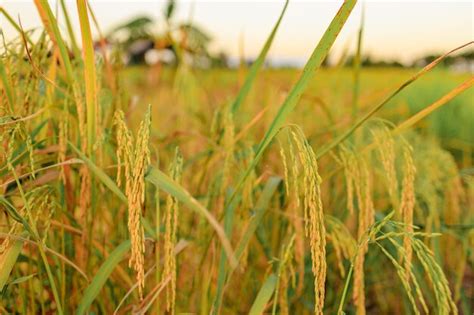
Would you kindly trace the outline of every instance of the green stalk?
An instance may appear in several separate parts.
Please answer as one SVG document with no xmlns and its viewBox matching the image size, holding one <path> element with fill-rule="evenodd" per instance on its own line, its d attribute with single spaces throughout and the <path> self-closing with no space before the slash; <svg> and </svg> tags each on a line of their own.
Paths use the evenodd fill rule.
<svg viewBox="0 0 474 315">
<path fill-rule="evenodd" d="M 353 67 L 354 75 L 353 97 L 352 104 L 352 118 L 353 124 L 356 120 L 358 110 L 358 106 L 360 90 L 360 79 L 361 61 L 361 57 L 362 41 L 364 26 L 364 6 L 362 6 L 362 11 L 361 16 L 360 27 L 358 33 L 357 49 L 355 54 Z"/>
<path fill-rule="evenodd" d="M 238 94 L 231 108 L 232 114 L 235 114 L 248 94 L 255 80 L 257 73 L 262 66 L 265 59 L 267 55 L 279 26 L 287 8 L 289 1 L 290 0 L 286 0 L 285 4 L 279 17 L 270 35 L 267 39 L 259 55 L 251 67 L 243 85 Z"/>
<path fill-rule="evenodd" d="M 212 309 L 211 314 L 220 314 L 220 310 L 222 303 L 224 288 L 225 281 L 226 277 L 225 252 L 222 248 L 221 252 L 219 264 L 217 283 L 217 290 Z M 230 239 L 232 234 L 233 222 L 235 207 L 238 205 L 234 202 L 233 206 L 229 207 L 228 211 L 225 213 L 224 222 L 224 229 L 226 236 Z"/>
<path fill-rule="evenodd" d="M 0 7 L 0 13 L 2 13 L 8 21 L 18 33 L 22 34 L 22 31 L 20 27 L 10 15 L 6 12 L 4 8 Z M 30 37 L 25 34 L 26 39 L 30 45 L 33 45 L 33 41 L 30 38 Z"/>
<path fill-rule="evenodd" d="M 339 305 L 337 314 L 340 315 L 344 314 L 343 309 L 345 302 L 349 286 L 353 271 L 353 265 L 351 262 L 350 268 L 347 275 L 344 288 L 343 293 L 341 297 L 340 303 Z"/>
<path fill-rule="evenodd" d="M 66 5 L 64 0 L 60 0 L 61 9 L 65 19 L 66 25 L 74 54 L 77 57 L 81 55 L 79 47 L 78 47 L 74 32 L 71 21 L 70 17 L 67 11 Z"/>
</svg>

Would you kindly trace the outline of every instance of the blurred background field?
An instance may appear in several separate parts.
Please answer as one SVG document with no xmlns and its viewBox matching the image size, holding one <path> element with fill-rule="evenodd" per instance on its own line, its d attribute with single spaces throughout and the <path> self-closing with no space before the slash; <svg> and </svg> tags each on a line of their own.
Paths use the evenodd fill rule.
<svg viewBox="0 0 474 315">
<path fill-rule="evenodd" d="M 324 68 L 317 72 L 316 78 L 310 85 L 301 102 L 291 117 L 291 122 L 302 125 L 310 138 L 320 132 L 346 129 L 350 122 L 350 107 L 353 89 L 353 72 L 351 68 Z M 418 131 L 425 135 L 435 137 L 443 147 L 453 153 L 464 167 L 468 168 L 472 163 L 474 144 L 473 124 L 474 120 L 474 91 L 470 89 L 450 102 L 445 106 L 431 115 L 417 126 Z M 180 110 L 186 110 L 188 105 L 199 108 L 202 124 L 197 126 L 201 132 L 207 132 L 208 126 L 202 115 L 209 120 L 215 110 L 222 104 L 230 102 L 238 91 L 246 69 L 221 69 L 201 70 L 197 69 L 189 73 L 189 87 L 192 99 Z M 407 88 L 380 112 L 380 116 L 396 124 L 401 122 L 432 103 L 471 76 L 471 73 L 458 73 L 442 68 L 433 71 Z M 180 114 L 178 106 L 172 106 L 176 101 L 172 92 L 173 85 L 178 75 L 175 70 L 166 68 L 158 70 L 152 67 L 134 66 L 124 69 L 124 80 L 130 94 L 135 97 L 141 111 L 135 113 L 139 117 L 146 104 L 151 104 L 157 115 L 175 116 Z M 244 115 L 241 121 L 248 121 L 272 101 L 278 102 L 288 92 L 300 73 L 299 69 L 265 69 L 261 73 L 244 106 Z M 391 68 L 376 67 L 362 70 L 360 81 L 361 106 L 366 109 L 381 101 L 388 92 L 415 73 L 417 69 Z M 175 126 L 165 124 L 158 128 L 163 134 L 175 132 Z M 165 108 L 157 105 L 163 102 L 171 105 Z M 332 126 L 334 121 L 340 122 L 337 126 Z M 261 135 L 254 135 L 256 140 Z"/>
</svg>

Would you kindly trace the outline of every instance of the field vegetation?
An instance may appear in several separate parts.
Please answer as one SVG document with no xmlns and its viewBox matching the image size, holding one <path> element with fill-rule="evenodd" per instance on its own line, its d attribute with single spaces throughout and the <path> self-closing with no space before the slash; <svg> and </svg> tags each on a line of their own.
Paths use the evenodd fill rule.
<svg viewBox="0 0 474 315">
<path fill-rule="evenodd" d="M 457 74 L 440 65 L 445 58 L 473 48 L 469 42 L 417 69 L 361 67 L 360 48 L 351 67 L 320 68 L 357 1 L 345 0 L 302 70 L 265 68 L 263 64 L 286 8 L 286 3 L 258 58 L 249 66 L 243 64 L 237 69 L 195 69 L 180 59 L 183 43 L 174 42 L 171 32 L 166 38 L 174 48 L 179 62 L 174 66 L 124 66 L 120 49 L 104 55 L 105 44 L 94 49 L 92 30 L 100 26 L 86 0 L 77 0 L 82 37 L 74 36 L 63 0 L 58 10 L 68 26 L 62 30 L 47 0 L 33 1 L 44 26 L 39 30 L 26 30 L 0 6 L 0 15 L 18 31 L 18 38 L 1 44 L 0 76 L 0 314 L 170 314 L 179 313 L 220 314 L 471 314 L 474 310 L 474 102 L 472 73 Z"/>
</svg>

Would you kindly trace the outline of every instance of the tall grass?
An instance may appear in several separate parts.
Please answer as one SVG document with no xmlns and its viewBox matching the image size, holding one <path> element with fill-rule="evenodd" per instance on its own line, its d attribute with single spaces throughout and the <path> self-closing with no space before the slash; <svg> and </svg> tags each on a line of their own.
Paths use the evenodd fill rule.
<svg viewBox="0 0 474 315">
<path fill-rule="evenodd" d="M 448 75 L 457 83 L 418 112 L 406 114 L 403 102 L 395 103 L 407 86 L 422 80 L 447 54 L 417 72 L 402 72 L 398 77 L 403 83 L 394 88 L 366 88 L 366 72 L 356 63 L 345 82 L 353 82 L 344 93 L 339 77 L 331 83 L 321 65 L 357 2 L 345 0 L 300 73 L 262 69 L 264 61 L 289 4 L 285 4 L 255 63 L 250 68 L 240 90 L 235 92 L 236 72 L 229 70 L 198 71 L 187 66 L 163 70 L 159 85 L 146 83 L 146 69 L 124 69 L 119 51 L 102 61 L 94 50 L 90 18 L 98 25 L 87 1 L 77 0 L 82 45 L 77 44 L 64 0 L 60 2 L 67 32 L 63 32 L 47 0 L 34 0 L 44 28 L 35 31 L 25 30 L 1 7 L 0 12 L 18 33 L 18 38 L 4 44 L 0 64 L 0 273 L 1 313 L 143 314 L 147 313 L 254 314 L 431 313 L 440 314 L 473 313 L 468 280 L 474 260 L 472 245 L 474 183 L 470 165 L 459 170 L 470 159 L 447 150 L 422 122 L 439 107 L 450 108 L 453 99 L 470 95 L 473 77 Z M 131 93 L 143 95 L 136 108 Z M 288 82 L 292 74 L 300 75 L 293 85 Z M 397 119 L 390 121 L 390 110 L 395 110 Z M 361 25 L 358 48 L 360 58 L 362 31 Z M 345 70 L 338 69 L 337 75 L 345 76 Z"/>
</svg>

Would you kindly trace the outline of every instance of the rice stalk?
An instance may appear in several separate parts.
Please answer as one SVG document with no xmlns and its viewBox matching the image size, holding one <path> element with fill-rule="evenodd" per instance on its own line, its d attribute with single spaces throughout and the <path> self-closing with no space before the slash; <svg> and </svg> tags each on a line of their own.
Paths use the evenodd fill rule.
<svg viewBox="0 0 474 315">
<path fill-rule="evenodd" d="M 280 259 L 278 265 L 277 282 L 275 290 L 272 312 L 273 315 L 276 314 L 277 305 L 279 305 L 279 314 L 288 314 L 288 298 L 287 294 L 289 273 L 294 276 L 294 271 L 292 270 L 293 248 L 296 234 L 293 234 L 290 239 L 286 245 L 282 247 L 282 251 Z"/>
<path fill-rule="evenodd" d="M 167 303 L 166 308 L 168 312 L 175 313 L 176 295 L 176 274 L 177 272 L 176 257 L 174 253 L 174 249 L 176 245 L 177 238 L 179 209 L 178 205 L 178 201 L 175 197 L 168 195 L 166 200 L 165 219 L 164 251 L 165 262 L 162 277 L 162 282 L 170 276 L 170 283 L 166 288 Z M 183 159 L 177 147 L 174 160 L 170 168 L 170 175 L 172 179 L 178 182 L 180 181 L 183 164 Z"/>
<path fill-rule="evenodd" d="M 366 161 L 359 159 L 356 177 L 361 179 L 356 184 L 355 188 L 358 206 L 358 226 L 357 231 L 359 242 L 362 240 L 366 232 L 374 222 L 374 207 L 372 199 L 372 179 Z M 365 256 L 368 250 L 368 243 L 362 243 L 362 245 L 358 247 L 357 255 L 355 259 L 354 272 L 354 280 L 353 299 L 357 309 L 357 314 L 365 314 L 365 285 L 364 266 Z"/>
<path fill-rule="evenodd" d="M 414 189 L 416 169 L 412 156 L 412 149 L 409 145 L 405 145 L 403 153 L 404 161 L 403 167 L 404 175 L 402 184 L 403 186 L 401 194 L 400 210 L 400 214 L 408 233 L 413 233 L 413 215 L 415 204 L 415 187 Z M 405 253 L 405 269 L 406 275 L 409 281 L 409 271 L 412 260 L 412 250 L 411 239 L 407 234 L 403 240 L 403 245 Z"/>
</svg>

